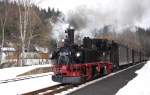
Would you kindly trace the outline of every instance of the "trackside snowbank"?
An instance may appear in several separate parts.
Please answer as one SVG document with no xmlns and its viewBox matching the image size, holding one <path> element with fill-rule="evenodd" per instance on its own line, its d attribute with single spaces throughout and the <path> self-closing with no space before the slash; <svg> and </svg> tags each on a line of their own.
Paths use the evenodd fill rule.
<svg viewBox="0 0 150 95">
<path fill-rule="evenodd" d="M 137 76 L 132 80 L 125 86 L 116 93 L 116 95 L 150 95 L 150 61 L 148 61 L 147 64 L 144 65 L 144 67 L 137 71 L 136 72 Z"/>
<path fill-rule="evenodd" d="M 49 64 L 45 65 L 40 65 L 30 66 L 20 67 L 16 67 L 8 68 L 0 69 L 0 80 L 4 80 L 14 78 L 18 75 L 26 72 L 40 67 L 50 67 L 51 65 L 52 64 Z"/>
<path fill-rule="evenodd" d="M 44 88 L 55 85 L 60 84 L 56 82 L 53 82 L 51 79 L 51 75 L 46 76 L 37 78 L 30 79 L 19 81 L 6 83 L 0 84 L 0 95 L 23 95 L 21 94 L 29 92 Z"/>
<path fill-rule="evenodd" d="M 46 75 L 42 77 L 33 78 L 19 81 L 10 82 L 6 83 L 0 83 L 0 95 L 21 95 L 21 94 L 37 90 L 43 88 L 59 84 L 60 83 L 54 82 L 53 83 L 51 76 L 52 76 L 52 72 L 47 73 L 39 74 L 40 75 Z M 38 65 L 32 66 L 18 67 L 14 67 L 10 68 L 0 69 L 0 82 L 4 80 L 10 79 L 17 78 L 17 75 L 24 73 L 37 68 L 42 67 L 50 67 L 51 65 L 52 64 L 49 64 L 45 65 Z M 37 76 L 35 75 L 34 75 L 32 76 Z"/>
</svg>

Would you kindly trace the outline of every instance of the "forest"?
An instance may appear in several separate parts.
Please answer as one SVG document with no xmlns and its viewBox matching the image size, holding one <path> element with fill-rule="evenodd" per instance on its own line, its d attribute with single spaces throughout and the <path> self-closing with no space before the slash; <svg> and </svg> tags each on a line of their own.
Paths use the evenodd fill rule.
<svg viewBox="0 0 150 95">
<path fill-rule="evenodd" d="M 4 1 L 0 1 L 0 39 L 1 47 L 14 47 L 19 49 L 19 46 L 20 48 L 22 44 L 25 44 L 25 48 L 30 51 L 32 51 L 34 50 L 34 46 L 51 47 L 52 40 L 50 36 L 51 34 L 52 27 L 52 23 L 55 23 L 57 19 L 61 12 L 58 10 L 53 9 L 55 8 L 48 8 L 48 10 L 42 9 L 41 9 L 35 5 L 30 6 L 26 5 L 18 4 L 20 2 L 10 2 L 7 0 L 2 0 Z M 26 2 L 24 3 L 30 4 L 30 2 Z M 25 41 L 22 41 L 22 37 L 23 39 Z M 22 28 L 21 30 L 19 29 Z"/>
</svg>

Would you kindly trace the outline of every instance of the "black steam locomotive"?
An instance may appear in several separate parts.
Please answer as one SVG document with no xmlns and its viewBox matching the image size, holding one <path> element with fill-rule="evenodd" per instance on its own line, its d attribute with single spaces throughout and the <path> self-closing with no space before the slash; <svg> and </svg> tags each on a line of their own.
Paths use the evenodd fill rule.
<svg viewBox="0 0 150 95">
<path fill-rule="evenodd" d="M 132 65 L 135 63 L 141 62 L 146 60 L 146 57 L 144 53 L 140 51 L 137 51 L 128 47 L 124 45 L 119 44 L 116 42 L 110 40 L 104 39 L 92 39 L 88 37 L 86 37 L 83 39 L 83 43 L 82 45 L 78 45 L 74 43 L 74 29 L 70 28 L 68 28 L 65 32 L 67 35 L 62 46 L 58 48 L 54 51 L 53 52 L 50 58 L 56 62 L 53 65 L 53 69 L 54 75 L 52 76 L 52 80 L 56 82 L 66 83 L 70 83 L 75 84 L 80 83 L 94 79 L 100 77 L 104 75 L 110 74 L 114 69 L 117 69 L 124 65 Z"/>
</svg>

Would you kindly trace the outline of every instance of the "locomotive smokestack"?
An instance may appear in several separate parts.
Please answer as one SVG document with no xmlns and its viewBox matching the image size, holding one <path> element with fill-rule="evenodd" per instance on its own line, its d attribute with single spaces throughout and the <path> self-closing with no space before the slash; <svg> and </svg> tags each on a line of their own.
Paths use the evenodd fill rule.
<svg viewBox="0 0 150 95">
<path fill-rule="evenodd" d="M 74 33 L 75 29 L 73 27 L 69 26 L 67 30 L 64 32 L 66 33 L 65 46 L 71 45 L 74 44 Z"/>
</svg>

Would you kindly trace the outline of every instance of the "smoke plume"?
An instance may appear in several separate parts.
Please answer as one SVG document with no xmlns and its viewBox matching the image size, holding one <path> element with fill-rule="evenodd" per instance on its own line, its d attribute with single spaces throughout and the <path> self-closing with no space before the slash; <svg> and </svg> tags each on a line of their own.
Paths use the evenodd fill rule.
<svg viewBox="0 0 150 95">
<path fill-rule="evenodd" d="M 146 19 L 146 14 L 147 16 L 149 12 L 150 13 L 150 6 L 149 8 L 150 1 L 148 0 L 115 0 L 114 2 L 111 0 L 109 0 L 109 3 L 105 4 L 106 5 L 101 5 L 101 2 L 94 6 L 96 6 L 96 8 L 92 8 L 87 6 L 79 6 L 74 10 L 72 10 L 68 12 L 67 17 L 69 24 L 73 26 L 82 34 L 83 30 L 84 31 L 86 36 L 88 34 L 85 32 L 91 32 L 91 31 L 96 29 L 97 30 L 105 26 L 106 25 L 112 25 L 116 28 L 116 32 L 117 30 L 121 32 L 121 31 L 127 27 L 139 26 L 143 27 L 148 26 L 141 23 Z M 95 34 L 93 33 L 87 33 L 90 34 Z M 148 15 L 150 16 L 150 14 Z"/>
<path fill-rule="evenodd" d="M 62 23 L 61 24 L 69 24 L 75 28 L 76 30 L 76 34 L 81 37 L 87 36 L 92 37 L 102 28 L 107 25 L 112 25 L 114 30 L 114 31 L 121 32 L 125 29 L 131 27 L 138 26 L 142 27 L 147 28 L 150 26 L 150 8 L 149 3 L 150 5 L 150 0 L 110 0 L 106 0 L 105 4 L 101 1 L 96 0 L 92 0 L 92 2 L 96 2 L 95 3 L 93 7 L 90 6 L 90 4 L 86 4 L 86 0 L 83 5 L 77 6 L 74 9 L 70 10 L 66 13 L 65 12 L 65 17 L 68 19 Z M 57 33 L 62 35 L 61 32 L 64 32 L 62 31 L 60 32 L 55 33 L 57 34 Z M 57 35 L 57 38 L 56 36 L 54 37 L 58 39 L 60 37 Z M 58 22 L 56 26 L 60 25 Z M 55 28 L 56 30 L 56 27 Z"/>
</svg>

